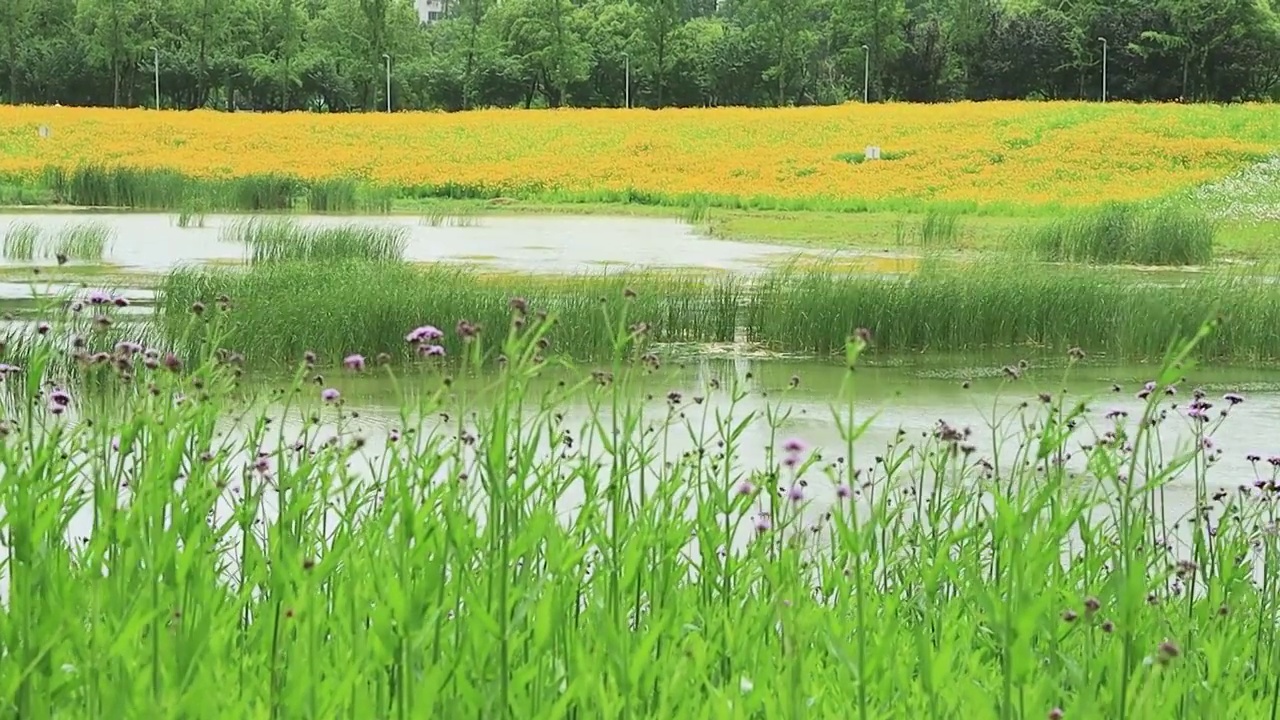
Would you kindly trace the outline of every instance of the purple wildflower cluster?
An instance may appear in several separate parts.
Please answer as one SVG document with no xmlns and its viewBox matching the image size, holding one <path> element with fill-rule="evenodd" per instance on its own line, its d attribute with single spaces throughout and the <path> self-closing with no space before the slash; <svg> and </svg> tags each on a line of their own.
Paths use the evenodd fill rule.
<svg viewBox="0 0 1280 720">
<path fill-rule="evenodd" d="M 437 327 L 430 325 L 423 325 L 413 330 L 405 336 L 405 341 L 411 345 L 415 346 L 418 354 L 423 357 L 443 357 L 445 353 L 445 348 L 436 342 L 443 338 L 443 333 Z"/>
</svg>

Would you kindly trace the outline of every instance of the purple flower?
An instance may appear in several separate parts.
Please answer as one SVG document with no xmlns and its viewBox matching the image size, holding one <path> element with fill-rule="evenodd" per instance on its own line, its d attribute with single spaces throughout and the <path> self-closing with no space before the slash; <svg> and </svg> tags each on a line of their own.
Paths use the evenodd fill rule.
<svg viewBox="0 0 1280 720">
<path fill-rule="evenodd" d="M 1203 409 L 1194 407 L 1187 411 L 1187 416 L 1190 418 L 1199 422 L 1207 422 L 1209 419 L 1207 412 Z"/>
<path fill-rule="evenodd" d="M 836 495 L 841 500 L 846 500 L 850 498 L 852 494 L 852 491 L 849 485 L 842 483 L 836 486 Z"/>
<path fill-rule="evenodd" d="M 67 392 L 61 389 L 54 389 L 49 396 L 50 403 L 57 406 L 65 407 L 70 404 L 71 398 Z"/>
<path fill-rule="evenodd" d="M 1235 393 L 1228 393 L 1223 396 L 1223 400 L 1233 406 L 1244 402 L 1244 398 L 1240 395 Z"/>
<path fill-rule="evenodd" d="M 792 485 L 787 492 L 788 499 L 796 503 L 803 501 L 804 497 L 803 487 L 797 483 Z"/>
<path fill-rule="evenodd" d="M 343 362 L 344 367 L 350 370 L 357 371 L 362 371 L 365 367 L 365 358 L 361 355 L 357 354 L 353 354 L 346 357 Z"/>
<path fill-rule="evenodd" d="M 88 296 L 88 302 L 92 305 L 102 305 L 110 303 L 112 299 L 110 295 L 104 291 L 100 290 L 92 290 Z"/>
<path fill-rule="evenodd" d="M 738 496 L 749 496 L 755 494 L 756 488 L 750 481 L 744 480 L 737 484 L 735 491 Z"/>
<path fill-rule="evenodd" d="M 419 354 L 425 357 L 441 357 L 445 355 L 445 350 L 441 345 L 423 344 L 418 347 Z"/>
<path fill-rule="evenodd" d="M 60 405 L 55 402 L 48 402 L 48 410 L 51 414 L 56 415 L 60 415 L 64 412 L 66 408 L 62 405 Z"/>
<path fill-rule="evenodd" d="M 760 513 L 755 516 L 753 523 L 755 530 L 759 533 L 764 533 L 768 531 L 772 528 L 772 524 L 770 516 L 765 513 Z"/>
<path fill-rule="evenodd" d="M 51 329 L 50 323 L 45 322 L 40 322 L 37 326 L 37 331 L 40 335 L 44 335 L 48 333 Z"/>
<path fill-rule="evenodd" d="M 404 337 L 407 342 L 413 344 L 433 340 L 437 340 L 443 337 L 443 333 L 437 327 L 430 325 L 425 325 L 417 328 Z"/>
<path fill-rule="evenodd" d="M 118 296 L 113 299 L 114 306 L 122 308 L 126 307 L 130 304 L 128 299 L 122 296 Z"/>
<path fill-rule="evenodd" d="M 322 391 L 321 397 L 325 402 L 332 403 L 337 401 L 340 397 L 339 391 L 333 388 L 327 388 Z"/>
<path fill-rule="evenodd" d="M 795 438 L 787 439 L 783 444 L 783 450 L 788 453 L 793 454 L 797 454 L 801 453 L 806 449 L 806 445 L 802 440 Z"/>
<path fill-rule="evenodd" d="M 1106 413 L 1105 418 L 1111 420 L 1115 420 L 1121 418 L 1127 417 L 1128 415 L 1127 411 L 1120 409 L 1114 409 Z"/>
</svg>

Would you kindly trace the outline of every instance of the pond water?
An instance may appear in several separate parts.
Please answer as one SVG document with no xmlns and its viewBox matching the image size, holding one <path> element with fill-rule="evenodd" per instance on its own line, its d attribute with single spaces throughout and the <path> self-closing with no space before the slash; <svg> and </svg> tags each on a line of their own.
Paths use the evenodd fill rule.
<svg viewBox="0 0 1280 720">
<path fill-rule="evenodd" d="M 289 215 L 299 223 L 319 226 L 353 223 L 407 228 L 409 235 L 405 258 L 417 262 L 443 261 L 472 263 L 499 269 L 532 272 L 564 273 L 628 267 L 687 268 L 747 272 L 796 256 L 799 251 L 791 247 L 710 239 L 686 223 L 669 219 L 587 216 L 487 216 L 435 223 L 413 216 L 352 217 Z M 68 226 L 92 221 L 110 226 L 115 236 L 102 261 L 130 270 L 161 272 L 181 263 L 240 261 L 244 252 L 242 245 L 219 241 L 219 230 L 228 223 L 245 216 L 207 215 L 200 226 L 179 228 L 176 215 L 152 213 L 59 213 L 0 214 L 0 235 L 15 222 L 38 225 L 46 237 Z M 0 258 L 0 266 L 16 264 Z M 810 253 L 814 256 L 829 256 L 833 253 Z"/>
</svg>

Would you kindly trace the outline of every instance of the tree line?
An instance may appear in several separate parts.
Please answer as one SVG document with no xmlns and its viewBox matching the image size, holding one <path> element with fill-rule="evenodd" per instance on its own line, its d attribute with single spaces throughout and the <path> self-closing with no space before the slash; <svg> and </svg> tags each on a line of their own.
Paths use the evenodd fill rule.
<svg viewBox="0 0 1280 720">
<path fill-rule="evenodd" d="M 384 111 L 389 74 L 391 108 L 460 110 L 483 107 L 635 106 L 798 105 L 838 103 L 854 99 L 930 102 L 966 99 L 1100 99 L 1105 51 L 1108 100 L 1219 102 L 1280 99 L 1280 23 L 1268 0 L 446 0 L 442 19 L 424 24 L 411 0 L 0 0 L 0 101 L 14 103 L 145 107 L 155 103 L 157 70 L 161 107 L 257 110 Z"/>
</svg>

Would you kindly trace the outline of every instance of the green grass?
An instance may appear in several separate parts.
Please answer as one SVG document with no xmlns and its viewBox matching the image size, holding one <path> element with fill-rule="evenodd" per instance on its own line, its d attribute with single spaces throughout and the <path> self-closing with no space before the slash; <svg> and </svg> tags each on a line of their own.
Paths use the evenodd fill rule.
<svg viewBox="0 0 1280 720">
<path fill-rule="evenodd" d="M 772 352 L 830 357 L 841 353 L 851 332 L 868 327 L 876 339 L 871 357 L 877 360 L 938 353 L 1059 356 L 1075 346 L 1109 362 L 1150 362 L 1163 356 L 1172 338 L 1194 331 L 1207 315 L 1222 314 L 1221 327 L 1197 349 L 1204 359 L 1225 363 L 1280 362 L 1280 289 L 1261 272 L 1221 271 L 1169 279 L 1103 268 L 1061 268 L 985 259 L 969 263 L 925 263 L 918 273 L 893 276 L 795 266 L 750 279 L 728 275 L 649 273 L 547 277 L 485 274 L 449 265 L 283 264 L 250 269 L 184 269 L 173 272 L 160 284 L 160 312 L 181 327 L 189 306 L 225 295 L 235 299 L 237 322 L 228 342 L 256 364 L 286 366 L 311 349 L 333 362 L 350 352 L 408 354 L 402 335 L 423 322 L 447 328 L 464 319 L 492 328 L 506 325 L 508 297 L 521 296 L 558 315 L 557 349 L 579 360 L 597 360 L 610 351 L 599 339 L 599 304 L 648 324 L 650 343 L 743 343 Z M 639 297 L 623 303 L 622 289 L 632 288 Z"/>
<path fill-rule="evenodd" d="M 40 240 L 40 228 L 32 223 L 14 221 L 6 229 L 3 244 L 3 255 L 5 259 L 11 260 L 30 261 L 34 259 Z"/>
<path fill-rule="evenodd" d="M 233 221 L 219 232 L 221 241 L 245 244 L 247 260 L 255 264 L 300 261 L 322 263 L 352 260 L 377 261 L 392 261 L 402 259 L 408 240 L 408 228 L 389 226 L 384 227 L 353 223 L 336 226 L 302 225 L 289 218 L 255 218 Z"/>
<path fill-rule="evenodd" d="M 247 272 L 232 268 L 183 268 L 170 273 L 156 290 L 161 323 L 169 337 L 181 345 L 189 309 L 197 302 L 212 308 L 219 295 L 230 297 L 233 307 L 226 346 L 244 354 L 251 365 L 282 367 L 296 363 L 306 351 L 315 351 L 327 364 L 335 364 L 351 352 L 370 356 L 385 352 L 403 360 L 413 356 L 403 337 L 414 328 L 429 323 L 448 330 L 464 319 L 494 333 L 507 326 L 511 319 L 510 298 L 520 296 L 557 317 L 554 350 L 565 356 L 585 360 L 606 358 L 613 348 L 601 325 L 602 307 L 650 325 L 646 337 L 655 342 L 727 342 L 734 338 L 735 309 L 741 300 L 741 282 L 733 278 L 709 280 L 703 276 L 650 273 L 544 278 L 533 276 L 488 276 L 456 266 L 438 265 L 421 268 L 395 263 L 334 262 L 324 263 L 276 263 L 252 266 Z M 450 337 L 443 345 L 452 357 L 462 350 L 458 339 Z M 637 298 L 624 299 L 628 286 L 639 290 Z"/>
<path fill-rule="evenodd" d="M 59 230 L 54 239 L 43 248 L 44 256 L 51 258 L 61 255 L 73 260 L 100 261 L 109 248 L 114 237 L 114 230 L 108 225 L 101 222 L 90 221 L 68 225 Z"/>
<path fill-rule="evenodd" d="M 268 404 L 239 398 L 232 365 L 189 357 L 182 372 L 144 369 L 112 395 L 72 387 L 60 416 L 49 411 L 55 395 L 40 382 L 50 356 L 33 352 L 0 436 L 0 498 L 5 508 L 7 601 L 0 609 L 2 702 L 15 717 L 361 717 L 948 718 L 1267 718 L 1279 698 L 1274 504 L 1257 492 L 1211 493 L 1243 479 L 1218 476 L 1201 439 L 1246 414 L 1199 425 L 1186 451 L 1161 443 L 1154 428 L 1167 408 L 1161 392 L 1120 422 L 1083 414 L 1077 397 L 1015 407 L 991 433 L 1006 438 L 1003 460 L 985 466 L 963 440 L 934 436 L 867 448 L 854 371 L 831 402 L 827 420 L 841 428 L 839 446 L 788 452 L 783 439 L 810 426 L 788 423 L 791 398 L 776 392 L 763 413 L 744 404 L 745 385 L 705 382 L 670 401 L 647 402 L 644 371 L 626 364 L 632 348 L 614 343 L 614 380 L 541 390 L 533 384 L 538 325 L 510 335 L 504 325 L 479 340 L 511 360 L 482 397 L 453 392 L 435 375 L 405 379 L 393 441 L 375 447 L 351 408 L 319 402 L 320 388 L 299 378 Z M 1176 355 L 1153 374 L 1161 385 L 1177 379 Z M 601 334 L 626 335 L 622 319 Z"/>
<path fill-rule="evenodd" d="M 419 224 L 426 227 L 474 227 L 479 225 L 480 219 L 476 213 L 465 210 L 449 213 L 433 211 L 422 215 L 419 220 Z"/>
<path fill-rule="evenodd" d="M 1172 339 L 1190 333 L 1211 313 L 1223 315 L 1222 327 L 1197 350 L 1207 358 L 1224 362 L 1276 361 L 1280 356 L 1280 286 L 1268 281 L 1267 274 L 1223 270 L 1159 282 L 1131 272 L 1101 268 L 1045 268 L 1000 258 L 985 258 L 963 264 L 926 264 L 917 275 L 880 276 L 815 269 L 785 270 L 766 276 L 751 297 L 742 321 L 749 339 L 778 350 L 825 355 L 840 354 L 850 333 L 863 326 L 874 332 L 876 353 L 988 352 L 1010 348 L 1055 353 L 1077 346 L 1110 359 L 1148 361 L 1162 357 Z"/>
<path fill-rule="evenodd" d="M 1206 265 L 1212 260 L 1216 228 L 1214 222 L 1204 213 L 1176 207 L 1146 209 L 1116 204 L 1072 215 L 1035 229 L 1022 242 L 1035 257 L 1043 261 L 1174 266 L 1179 265 Z"/>
</svg>

